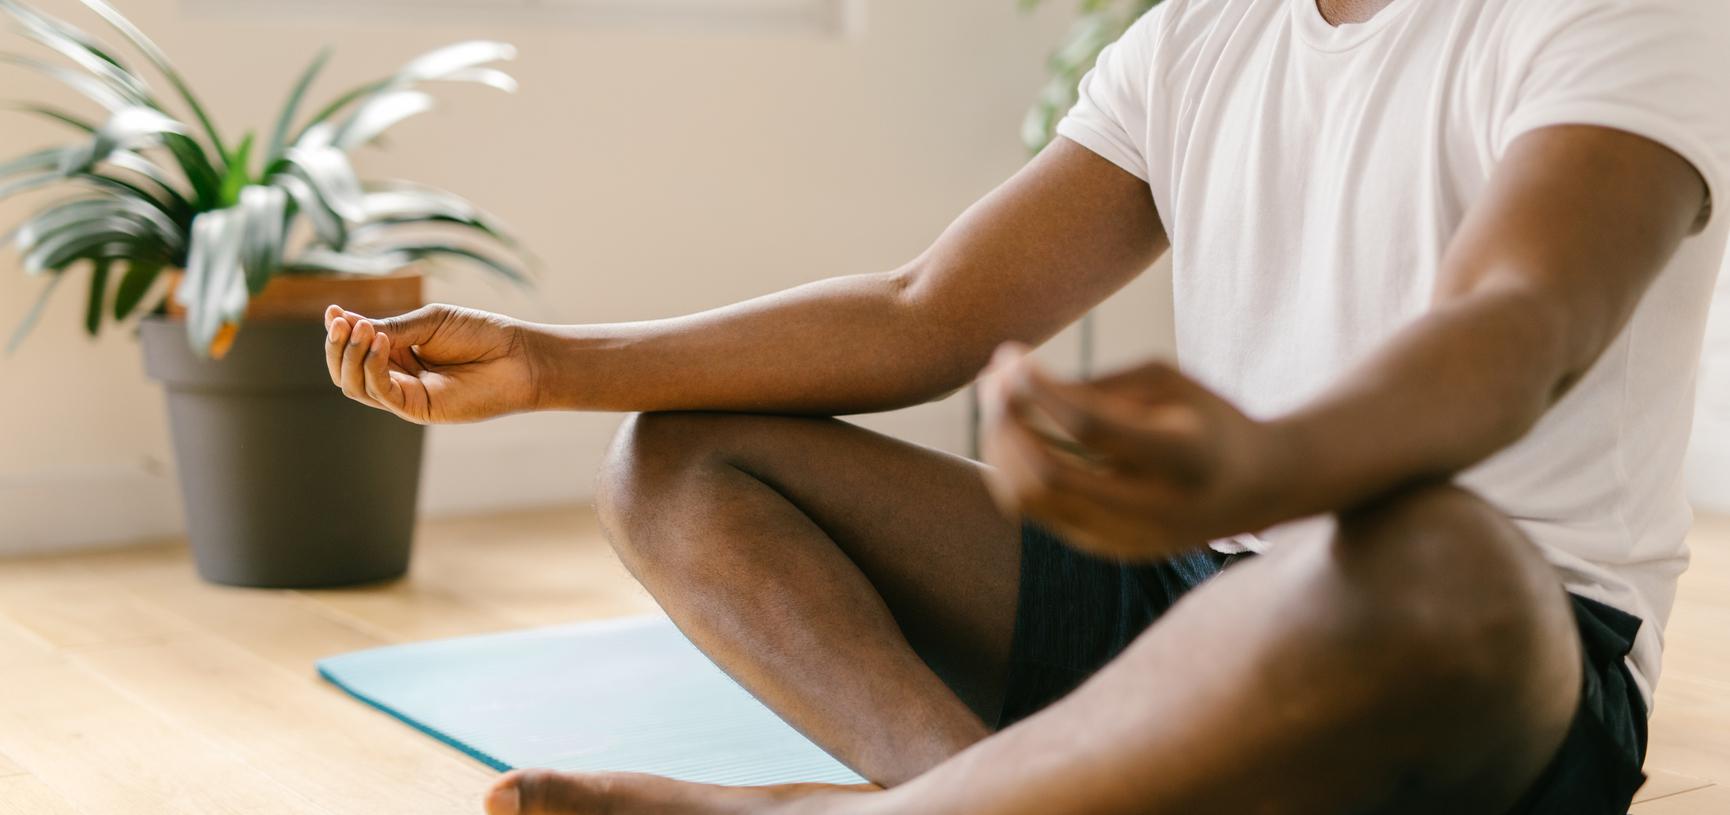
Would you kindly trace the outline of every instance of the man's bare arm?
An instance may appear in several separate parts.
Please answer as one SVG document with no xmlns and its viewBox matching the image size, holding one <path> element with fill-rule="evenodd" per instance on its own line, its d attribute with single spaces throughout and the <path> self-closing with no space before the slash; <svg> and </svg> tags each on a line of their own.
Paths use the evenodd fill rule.
<svg viewBox="0 0 1730 815">
<path fill-rule="evenodd" d="M 1166 364 L 1154 363 L 1091 383 L 1058 382 L 1011 348 L 985 379 L 986 443 L 994 493 L 1006 509 L 1030 515 L 1065 533 L 1071 543 L 1117 557 L 1154 559 L 1231 534 L 1256 531 L 1283 521 L 1346 509 L 1411 483 L 1449 478 L 1517 440 L 1580 378 L 1621 331 L 1642 295 L 1694 224 L 1704 198 L 1704 184 L 1689 163 L 1662 146 L 1629 133 L 1572 125 L 1533 132 L 1514 143 L 1445 255 L 1432 308 L 1306 407 L 1272 421 L 1255 421 Z M 1064 452 L 1042 427 L 1054 426 L 1077 441 L 1086 462 Z"/>
<path fill-rule="evenodd" d="M 1705 199 L 1705 184 L 1691 165 L 1666 147 L 1625 132 L 1589 126 L 1566 126 L 1538 130 L 1516 140 L 1447 250 L 1430 313 L 1394 337 L 1388 345 L 1315 402 L 1273 424 L 1291 446 L 1305 473 L 1284 496 L 1280 513 L 1288 518 L 1339 509 L 1413 481 L 1451 477 L 1519 439 L 1582 377 L 1625 326 L 1642 295 L 1695 225 Z"/>
<path fill-rule="evenodd" d="M 1010 180 L 969 209 L 922 256 L 897 271 L 824 280 L 716 310 L 678 318 L 616 325 L 551 327 L 535 332 L 539 407 L 588 410 L 652 410 L 693 409 L 826 414 L 848 414 L 896 408 L 934 399 L 971 381 L 999 342 L 1011 339 L 1038 344 L 1145 270 L 1167 245 L 1146 184 L 1071 141 L 1059 140 Z"/>
<path fill-rule="evenodd" d="M 1511 151 L 1450 247 L 1432 309 L 1307 408 L 1272 422 L 1254 422 L 1167 366 L 1145 366 L 1096 383 L 1057 382 L 1006 348 L 983 386 L 988 407 L 987 461 L 996 464 L 994 489 L 1013 507 L 1079 535 L 1070 540 L 1118 557 L 1155 556 L 1271 522 L 1362 505 L 1367 499 L 1416 481 L 1449 477 L 1521 437 L 1616 338 L 1645 290 L 1689 231 L 1703 202 L 1703 183 L 1687 162 L 1654 143 L 1620 132 L 1575 126 L 1547 129 L 1522 138 Z M 1201 591 L 1171 612 L 1191 625 L 1159 626 L 1126 659 L 1041 714 L 965 751 L 915 781 L 866 800 L 877 812 L 1140 813 L 1172 801 L 1176 811 L 1228 811 L 1196 802 L 1197 793 L 1242 795 L 1244 788 L 1220 789 L 1220 769 L 1239 766 L 1256 749 L 1289 747 L 1292 727 L 1213 756 L 1223 710 L 1256 721 L 1320 722 L 1324 709 L 1311 697 L 1281 700 L 1268 711 L 1243 715 L 1244 706 L 1278 697 L 1280 668 L 1231 662 L 1257 648 L 1209 649 L 1207 625 L 1233 626 L 1232 620 L 1314 620 L 1260 594 Z M 1148 692 L 1147 667 L 1189 661 L 1188 695 Z M 1263 589 L 1316 579 L 1292 558 L 1238 568 L 1260 569 Z M 1064 454 L 1040 428 L 1055 425 L 1081 443 L 1085 456 Z M 1255 625 L 1231 629 L 1277 643 L 1294 630 Z M 1311 593 L 1303 608 L 1312 612 L 1330 598 Z"/>
</svg>

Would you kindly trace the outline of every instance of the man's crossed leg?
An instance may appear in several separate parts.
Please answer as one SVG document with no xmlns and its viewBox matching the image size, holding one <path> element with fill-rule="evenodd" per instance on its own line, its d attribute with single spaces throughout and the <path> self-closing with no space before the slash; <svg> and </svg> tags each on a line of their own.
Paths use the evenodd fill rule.
<svg viewBox="0 0 1730 815">
<path fill-rule="evenodd" d="M 488 799 L 496 813 L 855 811 L 926 813 L 1501 812 L 1541 774 L 1567 732 L 1579 694 L 1581 659 L 1569 605 L 1553 571 L 1505 518 L 1468 493 L 1448 487 L 1416 488 L 1344 513 L 1331 540 L 1246 560 L 1190 593 L 1076 692 L 995 735 L 1010 665 L 1020 574 L 1020 529 L 994 507 L 974 463 L 889 439 L 832 419 L 689 413 L 636 415 L 621 432 L 602 477 L 599 508 L 624 562 L 704 651 L 781 716 L 886 791 L 805 786 L 733 790 L 630 775 L 578 776 L 532 771 L 508 775 Z"/>
</svg>

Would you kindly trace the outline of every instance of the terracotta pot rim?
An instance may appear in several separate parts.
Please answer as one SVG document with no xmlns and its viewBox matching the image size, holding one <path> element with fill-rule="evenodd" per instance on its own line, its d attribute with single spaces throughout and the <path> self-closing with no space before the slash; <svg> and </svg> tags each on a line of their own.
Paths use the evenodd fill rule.
<svg viewBox="0 0 1730 815">
<path fill-rule="evenodd" d="M 385 275 L 350 275 L 346 274 L 286 275 L 273 276 L 260 293 L 250 298 L 246 317 L 247 321 L 279 319 L 297 320 L 322 318 L 325 308 L 334 303 L 368 315 L 392 316 L 424 306 L 424 273 L 411 267 Z M 167 270 L 170 292 L 176 288 L 184 274 L 182 270 Z M 170 317 L 183 317 L 185 310 L 169 296 L 167 311 Z"/>
</svg>

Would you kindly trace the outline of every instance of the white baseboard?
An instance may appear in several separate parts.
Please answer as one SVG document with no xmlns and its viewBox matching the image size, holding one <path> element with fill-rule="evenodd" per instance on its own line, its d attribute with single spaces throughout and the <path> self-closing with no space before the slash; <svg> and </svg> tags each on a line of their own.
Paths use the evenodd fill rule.
<svg viewBox="0 0 1730 815">
<path fill-rule="evenodd" d="M 420 509 L 422 516 L 436 517 L 565 504 L 587 500 L 595 473 L 618 417 L 568 415 L 517 417 L 489 424 L 430 430 L 423 464 Z M 181 537 L 185 530 L 178 483 L 172 466 L 143 462 L 129 466 L 42 468 L 0 475 L 0 557 L 118 547 Z"/>
<path fill-rule="evenodd" d="M 594 476 L 602 461 L 607 445 L 621 419 L 617 416 L 585 414 L 535 414 L 479 425 L 433 429 L 429 434 L 421 488 L 421 514 L 426 517 L 446 517 L 522 508 L 553 506 L 587 501 L 592 494 Z"/>
<path fill-rule="evenodd" d="M 129 466 L 123 465 L 64 468 L 44 468 L 28 472 L 0 475 L 0 556 L 120 546 L 178 536 L 184 528 L 178 489 L 172 468 L 141 462 Z"/>
</svg>

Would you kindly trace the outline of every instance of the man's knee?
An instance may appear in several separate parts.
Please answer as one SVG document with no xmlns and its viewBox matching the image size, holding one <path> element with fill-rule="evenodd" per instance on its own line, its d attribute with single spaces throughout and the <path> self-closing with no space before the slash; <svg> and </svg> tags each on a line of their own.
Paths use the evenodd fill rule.
<svg viewBox="0 0 1730 815">
<path fill-rule="evenodd" d="M 1437 715 L 1459 714 L 1461 720 L 1528 731 L 1561 730 L 1570 721 L 1578 679 L 1578 648 L 1571 610 L 1555 573 L 1525 536 L 1507 518 L 1473 494 L 1449 485 L 1413 489 L 1343 514 L 1327 552 L 1327 578 L 1341 588 L 1343 633 L 1368 650 L 1365 661 L 1380 675 L 1391 705 L 1426 705 Z"/>
<path fill-rule="evenodd" d="M 722 428 L 730 418 L 723 415 L 691 413 L 640 413 L 627 416 L 613 438 L 598 475 L 595 493 L 596 509 L 603 527 L 616 547 L 634 546 L 640 542 L 633 530 L 674 490 L 704 467 L 711 466 L 722 449 Z"/>
</svg>

